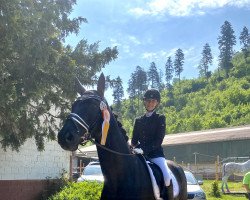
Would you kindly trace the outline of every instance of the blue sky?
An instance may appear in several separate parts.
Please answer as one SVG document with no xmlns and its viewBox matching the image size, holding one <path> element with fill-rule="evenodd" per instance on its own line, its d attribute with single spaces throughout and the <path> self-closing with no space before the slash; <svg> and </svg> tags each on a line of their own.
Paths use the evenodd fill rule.
<svg viewBox="0 0 250 200">
<path fill-rule="evenodd" d="M 184 70 L 180 77 L 189 79 L 198 77 L 198 73 L 197 66 L 201 58 L 201 53 L 205 43 L 209 43 L 214 57 L 213 64 L 210 68 L 212 71 L 217 68 L 219 51 L 217 38 L 220 34 L 220 28 L 226 20 L 230 22 L 234 30 L 237 40 L 237 44 L 234 48 L 236 51 L 240 49 L 239 35 L 245 25 L 250 31 L 250 0 L 78 0 L 76 5 L 72 13 L 71 17 L 81 16 L 87 18 L 88 24 L 82 24 L 78 35 L 72 35 L 67 38 L 66 43 L 75 46 L 82 38 L 87 39 L 89 44 L 100 40 L 100 50 L 109 47 L 117 46 L 119 51 L 118 58 L 103 69 L 104 75 L 109 75 L 115 79 L 118 75 L 122 79 L 125 92 L 131 74 L 138 65 L 148 71 L 151 62 L 155 62 L 157 67 L 164 73 L 164 66 L 169 55 L 174 60 L 175 51 L 180 47 L 183 51 L 185 56 L 184 65 Z M 109 103 L 112 103 L 112 91 L 108 90 L 106 93 L 106 97 Z"/>
</svg>

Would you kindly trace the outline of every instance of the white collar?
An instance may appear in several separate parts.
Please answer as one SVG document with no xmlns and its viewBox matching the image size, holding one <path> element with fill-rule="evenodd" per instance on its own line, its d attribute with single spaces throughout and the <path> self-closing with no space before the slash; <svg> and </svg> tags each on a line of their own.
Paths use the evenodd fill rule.
<svg viewBox="0 0 250 200">
<path fill-rule="evenodd" d="M 155 112 L 153 111 L 149 112 L 148 112 L 145 114 L 146 116 L 147 117 L 153 116 L 151 115 Z"/>
</svg>

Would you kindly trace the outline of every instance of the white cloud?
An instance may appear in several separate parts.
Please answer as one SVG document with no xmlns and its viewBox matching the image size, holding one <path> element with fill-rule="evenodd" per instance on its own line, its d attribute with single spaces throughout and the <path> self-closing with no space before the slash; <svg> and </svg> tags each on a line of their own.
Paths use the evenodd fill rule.
<svg viewBox="0 0 250 200">
<path fill-rule="evenodd" d="M 134 36 L 129 36 L 128 39 L 129 41 L 136 45 L 140 45 L 142 43 Z"/>
<path fill-rule="evenodd" d="M 116 39 L 112 38 L 110 40 L 111 47 L 113 47 L 117 46 L 117 47 L 121 45 Z"/>
<path fill-rule="evenodd" d="M 142 55 L 142 59 L 146 59 L 150 61 L 155 60 L 156 56 L 157 58 L 157 53 L 153 52 L 144 52 Z"/>
<path fill-rule="evenodd" d="M 123 46 L 123 51 L 126 53 L 130 53 L 130 46 L 128 45 L 123 45 L 122 48 Z"/>
<path fill-rule="evenodd" d="M 146 3 L 145 3 L 143 7 L 138 7 L 130 9 L 129 12 L 138 17 L 148 15 L 152 15 L 152 16 L 168 14 L 172 16 L 182 16 L 197 15 L 201 15 L 205 14 L 206 10 L 207 9 L 211 9 L 220 8 L 226 6 L 230 6 L 241 7 L 250 6 L 250 0 L 174 0 L 176 1 L 170 0 L 151 0 L 150 2 Z"/>
<path fill-rule="evenodd" d="M 165 62 L 169 56 L 173 56 L 176 50 L 177 49 L 172 49 L 169 51 L 162 50 L 155 52 L 144 52 L 141 56 L 142 59 L 146 59 L 149 62 L 157 62 L 161 61 Z"/>
<path fill-rule="evenodd" d="M 129 35 L 127 36 L 123 35 L 119 35 L 119 37 L 115 39 L 116 38 L 111 38 L 110 41 L 111 47 L 117 46 L 118 48 L 118 50 L 120 50 L 128 55 L 133 55 L 133 54 L 132 50 L 134 46 L 136 46 L 141 45 L 141 44 L 140 40 L 135 37 L 136 36 Z M 121 54 L 118 56 L 121 57 Z"/>
</svg>

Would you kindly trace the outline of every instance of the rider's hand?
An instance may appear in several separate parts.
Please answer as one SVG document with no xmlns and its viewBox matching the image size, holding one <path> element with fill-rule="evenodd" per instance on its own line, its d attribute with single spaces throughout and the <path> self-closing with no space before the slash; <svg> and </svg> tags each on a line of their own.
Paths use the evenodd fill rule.
<svg viewBox="0 0 250 200">
<path fill-rule="evenodd" d="M 134 154 L 143 154 L 143 150 L 140 148 L 134 148 L 133 151 Z"/>
</svg>

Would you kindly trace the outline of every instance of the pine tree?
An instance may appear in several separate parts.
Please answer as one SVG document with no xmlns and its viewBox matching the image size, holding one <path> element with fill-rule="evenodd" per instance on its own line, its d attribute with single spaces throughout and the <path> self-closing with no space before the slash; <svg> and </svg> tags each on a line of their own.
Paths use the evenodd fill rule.
<svg viewBox="0 0 250 200">
<path fill-rule="evenodd" d="M 171 80 L 172 80 L 173 76 L 173 74 L 174 70 L 172 61 L 171 57 L 168 57 L 167 61 L 165 65 L 165 76 L 166 84 L 167 88 L 169 88 Z"/>
<path fill-rule="evenodd" d="M 113 98 L 113 103 L 116 104 L 116 109 L 119 111 L 121 107 L 121 103 L 122 99 L 124 96 L 124 91 L 121 78 L 119 76 L 114 80 L 113 89 L 113 93 L 112 95 L 114 99 Z"/>
<path fill-rule="evenodd" d="M 163 73 L 161 69 L 159 69 L 159 85 L 160 83 L 159 88 L 160 93 L 165 87 L 163 80 L 164 73 Z"/>
<path fill-rule="evenodd" d="M 149 71 L 147 73 L 148 81 L 151 88 L 159 89 L 160 85 L 160 79 L 159 74 L 157 70 L 156 64 L 153 61 L 150 66 Z"/>
<path fill-rule="evenodd" d="M 231 62 L 233 54 L 233 47 L 236 43 L 236 38 L 234 34 L 234 31 L 230 23 L 231 22 L 225 21 L 223 25 L 221 27 L 221 34 L 218 38 L 219 49 L 220 51 L 219 60 L 219 64 L 220 68 L 224 70 L 225 72 L 226 77 L 228 77 L 229 73 L 229 71 L 232 67 L 232 63 Z"/>
<path fill-rule="evenodd" d="M 240 44 L 244 45 L 241 47 L 243 48 L 241 48 L 244 54 L 245 60 L 249 51 L 250 45 L 250 37 L 249 32 L 247 28 L 247 27 L 244 26 L 244 27 L 241 33 L 239 38 L 240 40 Z"/>
<path fill-rule="evenodd" d="M 208 79 L 210 75 L 209 71 L 208 70 L 210 64 L 211 66 L 213 58 L 212 56 L 211 49 L 208 43 L 206 43 L 203 48 L 202 54 L 202 58 L 200 62 L 200 65 L 198 66 L 199 70 L 199 74 L 202 78 L 204 76 Z"/>
<path fill-rule="evenodd" d="M 180 84 L 180 74 L 182 73 L 183 69 L 184 59 L 184 55 L 183 51 L 179 48 L 179 50 L 178 48 L 175 54 L 174 67 L 175 75 L 178 76 L 179 82 Z"/>
<path fill-rule="evenodd" d="M 147 90 L 148 86 L 147 85 L 147 74 L 144 70 L 144 69 L 139 66 L 137 66 L 135 72 L 131 74 L 131 77 L 128 82 L 129 86 L 127 90 L 131 98 L 137 98 L 138 102 L 137 105 L 139 111 L 140 108 L 140 101 L 142 98 L 143 93 Z"/>
</svg>

